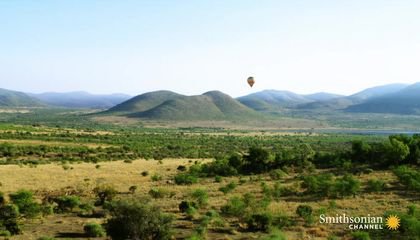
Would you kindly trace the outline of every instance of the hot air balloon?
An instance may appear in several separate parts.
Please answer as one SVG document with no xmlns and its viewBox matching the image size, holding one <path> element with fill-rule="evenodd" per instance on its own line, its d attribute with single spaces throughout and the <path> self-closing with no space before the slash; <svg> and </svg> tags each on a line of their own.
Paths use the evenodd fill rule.
<svg viewBox="0 0 420 240">
<path fill-rule="evenodd" d="M 254 84 L 255 82 L 255 81 L 253 77 L 251 76 L 249 77 L 248 77 L 247 81 L 251 88 Z"/>
</svg>

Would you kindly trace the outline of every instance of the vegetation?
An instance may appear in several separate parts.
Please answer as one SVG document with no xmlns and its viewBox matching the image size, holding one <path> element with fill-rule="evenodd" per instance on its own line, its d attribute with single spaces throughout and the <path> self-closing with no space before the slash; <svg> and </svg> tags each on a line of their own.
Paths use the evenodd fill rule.
<svg viewBox="0 0 420 240">
<path fill-rule="evenodd" d="M 47 230 L 36 234 L 37 225 L 46 230 L 51 225 L 63 232 L 67 229 L 56 223 L 63 221 L 84 237 L 97 237 L 107 235 L 114 239 L 168 239 L 172 238 L 217 239 L 226 235 L 231 238 L 285 239 L 289 234 L 295 237 L 296 229 L 301 229 L 301 237 L 316 236 L 323 238 L 337 236 L 358 239 L 385 239 L 398 233 L 406 239 L 415 239 L 419 234 L 418 195 L 420 183 L 419 165 L 420 161 L 420 135 L 365 135 L 280 133 L 276 132 L 232 130 L 213 128 L 146 128 L 137 126 L 123 126 L 100 124 L 92 124 L 81 115 L 73 126 L 70 120 L 48 120 L 46 116 L 41 117 L 46 121 L 41 124 L 20 125 L 0 123 L 0 164 L 7 164 L 3 172 L 12 174 L 0 176 L 0 215 L 0 234 L 5 235 L 23 234 L 22 239 L 35 232 L 35 239 L 43 236 L 60 236 L 58 230 Z M 365 209 L 372 209 L 371 215 L 382 215 L 381 209 L 396 209 L 395 214 L 401 218 L 401 227 L 396 231 L 354 232 L 314 226 L 318 213 L 332 214 L 351 207 L 354 215 L 366 215 Z M 38 185 L 30 185 L 24 176 L 31 176 Z M 376 208 L 367 199 L 373 199 L 382 207 Z M 169 217 L 167 213 L 176 214 L 176 218 Z M 21 185 L 30 190 L 19 190 Z M 39 179 L 52 179 L 41 183 Z M 25 117 L 15 122 L 23 123 Z M 0 121 L 8 116 L 0 115 Z"/>
<path fill-rule="evenodd" d="M 106 224 L 106 231 L 108 235 L 117 240 L 120 239 L 170 239 L 171 235 L 171 226 L 172 218 L 169 216 L 162 213 L 159 208 L 149 205 L 137 202 L 120 201 L 113 204 L 111 210 L 111 217 Z"/>
<path fill-rule="evenodd" d="M 96 223 L 89 223 L 85 225 L 84 226 L 84 231 L 86 235 L 86 236 L 91 237 L 103 237 L 106 235 L 105 231 L 101 225 Z"/>
</svg>

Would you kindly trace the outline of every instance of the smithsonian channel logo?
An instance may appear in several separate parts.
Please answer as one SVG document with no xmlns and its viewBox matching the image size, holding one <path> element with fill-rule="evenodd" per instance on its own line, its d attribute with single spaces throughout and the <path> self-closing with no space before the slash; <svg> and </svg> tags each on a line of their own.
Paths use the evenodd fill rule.
<svg viewBox="0 0 420 240">
<path fill-rule="evenodd" d="M 400 223 L 400 218 L 395 215 L 391 215 L 386 218 L 379 216 L 372 216 L 369 214 L 366 216 L 350 216 L 345 214 L 337 214 L 334 216 L 328 216 L 322 213 L 319 217 L 319 223 L 324 224 L 342 224 L 347 225 L 347 228 L 351 230 L 381 230 L 386 228 L 390 230 L 398 230 Z"/>
</svg>

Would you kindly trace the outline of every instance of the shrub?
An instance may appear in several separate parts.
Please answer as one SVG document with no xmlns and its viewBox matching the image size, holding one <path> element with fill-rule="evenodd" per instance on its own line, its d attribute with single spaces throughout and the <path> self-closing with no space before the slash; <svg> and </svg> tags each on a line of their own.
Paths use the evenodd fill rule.
<svg viewBox="0 0 420 240">
<path fill-rule="evenodd" d="M 369 240 L 371 239 L 368 232 L 357 231 L 350 234 L 352 235 L 352 239 L 355 240 Z"/>
<path fill-rule="evenodd" d="M 57 204 L 57 210 L 60 212 L 72 212 L 74 208 L 78 207 L 80 204 L 80 200 L 78 196 L 63 196 L 56 198 L 55 201 Z"/>
<path fill-rule="evenodd" d="M 253 231 L 261 231 L 268 232 L 272 224 L 272 215 L 268 213 L 256 213 L 258 214 L 253 214 L 248 217 L 246 221 L 246 222 L 248 226 L 248 230 Z"/>
<path fill-rule="evenodd" d="M 0 207 L 6 204 L 6 200 L 3 192 L 0 192 Z"/>
<path fill-rule="evenodd" d="M 216 177 L 215 175 L 215 182 L 218 183 L 222 182 L 222 177 L 217 175 Z"/>
<path fill-rule="evenodd" d="M 20 213 L 25 215 L 27 217 L 34 217 L 38 215 L 41 211 L 40 205 L 35 202 L 33 198 L 33 194 L 31 191 L 25 190 L 19 190 L 18 192 L 11 194 L 10 193 L 10 198 L 13 203 L 18 207 Z"/>
<path fill-rule="evenodd" d="M 208 194 L 206 190 L 202 189 L 195 189 L 191 194 L 192 198 L 197 202 L 199 207 L 203 207 L 207 205 L 208 203 Z"/>
<path fill-rule="evenodd" d="M 238 171 L 239 170 L 235 168 L 231 166 L 230 167 L 228 160 L 224 159 L 216 159 L 215 161 L 204 164 L 194 168 L 192 167 L 190 168 L 190 172 L 198 173 L 201 176 L 205 177 L 224 176 L 230 176 L 237 175 Z"/>
<path fill-rule="evenodd" d="M 91 214 L 93 211 L 95 207 L 94 208 L 93 204 L 89 203 L 81 203 L 83 204 L 79 204 L 80 211 L 81 210 L 82 210 L 82 214 Z"/>
<path fill-rule="evenodd" d="M 177 168 L 177 170 L 183 172 L 187 170 L 187 167 L 183 165 L 179 165 Z"/>
<path fill-rule="evenodd" d="M 299 205 L 296 210 L 296 214 L 301 217 L 303 218 L 307 218 L 307 217 L 311 216 L 313 211 L 311 206 L 307 205 Z"/>
<path fill-rule="evenodd" d="M 269 157 L 269 153 L 267 150 L 260 148 L 255 147 L 251 147 L 249 150 L 249 154 L 248 155 L 244 157 L 244 164 L 243 169 L 245 173 L 252 173 L 256 174 L 266 172 L 270 168 Z"/>
<path fill-rule="evenodd" d="M 54 212 L 54 208 L 51 204 L 45 203 L 40 206 L 42 215 L 45 216 L 52 215 Z"/>
<path fill-rule="evenodd" d="M 301 217 L 309 224 L 313 222 L 312 214 L 313 210 L 311 206 L 307 205 L 299 205 L 296 210 L 296 214 Z"/>
<path fill-rule="evenodd" d="M 275 229 L 270 232 L 269 236 L 266 237 L 261 240 L 286 240 L 286 238 L 284 234 L 284 233 L 277 229 Z"/>
<path fill-rule="evenodd" d="M 420 191 L 420 171 L 406 166 L 401 166 L 395 169 L 394 170 L 394 174 L 398 177 L 401 184 L 405 186 L 407 190 L 409 190 Z"/>
<path fill-rule="evenodd" d="M 247 204 L 244 201 L 244 200 L 239 197 L 235 196 L 235 197 L 230 198 L 227 204 L 223 206 L 222 205 L 221 212 L 225 215 L 238 217 L 243 216 L 244 213 L 246 208 L 247 208 Z"/>
<path fill-rule="evenodd" d="M 321 175 L 313 176 L 315 175 L 308 176 L 304 176 L 303 179 L 302 187 L 306 189 L 306 191 L 304 192 L 311 194 L 315 194 L 319 196 L 326 197 L 331 195 L 333 191 L 333 182 L 332 175 L 330 174 L 319 174 Z"/>
<path fill-rule="evenodd" d="M 346 175 L 341 178 L 337 179 L 334 188 L 335 194 L 343 197 L 345 196 L 356 195 L 360 188 L 360 181 L 356 179 L 351 175 Z"/>
<path fill-rule="evenodd" d="M 11 235 L 11 233 L 7 230 L 1 230 L 0 228 L 0 237 L 10 237 Z"/>
<path fill-rule="evenodd" d="M 280 229 L 286 227 L 292 226 L 294 223 L 289 216 L 282 214 L 277 214 L 273 216 L 273 225 Z"/>
<path fill-rule="evenodd" d="M 275 169 L 271 171 L 270 170 L 269 175 L 272 180 L 278 180 L 285 176 L 286 174 L 285 172 L 280 169 Z"/>
<path fill-rule="evenodd" d="M 169 195 L 169 193 L 166 189 L 158 188 L 151 188 L 148 193 L 149 193 L 149 195 L 153 198 L 157 199 L 158 198 L 163 198 Z"/>
<path fill-rule="evenodd" d="M 20 234 L 22 232 L 18 223 L 19 211 L 17 206 L 12 204 L 6 204 L 8 205 L 1 206 L 0 209 L 0 226 L 3 226 L 5 229 L 7 231 L 12 235 Z"/>
<path fill-rule="evenodd" d="M 174 179 L 175 183 L 179 185 L 190 185 L 198 182 L 198 180 L 197 176 L 187 173 L 181 173 L 177 175 L 176 175 Z"/>
<path fill-rule="evenodd" d="M 237 186 L 238 185 L 234 182 L 231 182 L 229 183 L 225 186 L 219 188 L 219 191 L 224 192 L 222 193 L 226 194 L 233 191 Z"/>
<path fill-rule="evenodd" d="M 163 214 L 159 208 L 151 205 L 134 202 L 121 201 L 113 204 L 111 212 L 111 217 L 105 225 L 107 234 L 114 240 L 137 239 L 154 239 L 167 240 L 171 238 L 171 227 L 172 217 Z"/>
<path fill-rule="evenodd" d="M 366 190 L 370 192 L 378 192 L 383 191 L 383 190 L 385 186 L 385 182 L 381 180 L 378 180 L 372 179 L 367 182 L 367 186 Z"/>
<path fill-rule="evenodd" d="M 105 202 L 106 201 L 112 201 L 117 194 L 118 192 L 112 186 L 104 185 L 103 186 L 99 186 L 94 189 L 94 191 L 96 194 L 98 198 L 96 205 L 99 206 L 103 205 Z"/>
<path fill-rule="evenodd" d="M 155 173 L 155 174 L 151 176 L 151 180 L 154 182 L 162 180 L 162 176 L 158 175 L 160 174 Z"/>
<path fill-rule="evenodd" d="M 183 201 L 179 204 L 179 208 L 180 212 L 185 213 L 191 208 L 196 208 L 194 209 L 198 208 L 198 207 L 197 203 L 190 201 Z"/>
<path fill-rule="evenodd" d="M 136 191 L 138 187 L 133 185 L 134 186 L 130 186 L 129 188 L 129 192 L 132 194 L 134 194 Z"/>
<path fill-rule="evenodd" d="M 88 224 L 84 225 L 84 231 L 87 237 L 103 237 L 106 235 L 105 231 L 101 225 L 97 223 L 86 223 Z"/>
</svg>

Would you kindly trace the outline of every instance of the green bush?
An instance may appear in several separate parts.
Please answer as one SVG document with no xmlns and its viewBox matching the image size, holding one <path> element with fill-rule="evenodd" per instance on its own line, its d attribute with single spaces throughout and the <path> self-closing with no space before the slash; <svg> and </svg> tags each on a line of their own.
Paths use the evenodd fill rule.
<svg viewBox="0 0 420 240">
<path fill-rule="evenodd" d="M 399 167 L 398 167 L 393 171 L 395 175 L 399 178 L 400 183 L 405 186 L 407 190 L 420 191 L 420 171 L 413 168 L 410 168 L 406 166 L 401 166 Z"/>
<path fill-rule="evenodd" d="M 313 221 L 313 215 L 312 217 L 313 210 L 311 206 L 307 205 L 299 205 L 296 210 L 296 214 L 301 217 L 307 222 L 305 223 L 311 224 Z"/>
<path fill-rule="evenodd" d="M 11 204 L 7 204 L 0 207 L 0 227 L 4 227 L 6 231 L 7 231 L 12 235 L 20 234 L 21 232 L 20 225 L 18 224 L 19 212 L 18 207 L 15 205 Z"/>
<path fill-rule="evenodd" d="M 107 222 L 105 226 L 107 234 L 114 240 L 137 239 L 150 239 L 169 240 L 171 237 L 171 229 L 172 217 L 163 214 L 159 208 L 151 205 L 137 202 L 120 201 L 113 204 L 111 211 L 111 217 Z"/>
<path fill-rule="evenodd" d="M 369 240 L 371 239 L 368 232 L 357 231 L 350 234 L 352 235 L 352 239 L 355 240 Z"/>
<path fill-rule="evenodd" d="M 107 200 L 108 202 L 112 201 L 117 194 L 118 192 L 114 187 L 107 185 L 102 185 L 104 186 L 99 186 L 94 189 L 94 191 L 96 194 L 98 198 L 97 202 L 94 204 L 101 207 Z"/>
<path fill-rule="evenodd" d="M 1 230 L 0 228 L 0 237 L 10 237 L 11 235 L 11 233 L 7 230 Z"/>
<path fill-rule="evenodd" d="M 351 175 L 346 175 L 341 178 L 336 179 L 336 181 L 334 189 L 337 195 L 342 196 L 342 197 L 347 196 L 356 195 L 360 189 L 360 181 L 356 179 Z"/>
<path fill-rule="evenodd" d="M 196 201 L 199 207 L 203 207 L 207 205 L 208 203 L 208 194 L 206 190 L 202 189 L 196 189 L 191 193 L 191 197 Z"/>
<path fill-rule="evenodd" d="M 268 213 L 255 213 L 257 214 L 252 214 L 248 217 L 247 218 L 246 222 L 248 227 L 248 230 L 253 231 L 261 231 L 268 232 L 272 224 L 272 215 Z"/>
<path fill-rule="evenodd" d="M 151 188 L 148 193 L 149 193 L 149 195 L 153 198 L 157 199 L 158 198 L 163 198 L 169 195 L 169 193 L 166 189 L 158 188 Z"/>
<path fill-rule="evenodd" d="M 154 182 L 162 180 L 162 176 L 160 176 L 160 175 L 156 173 L 151 176 L 151 180 Z"/>
<path fill-rule="evenodd" d="M 190 185 L 198 182 L 198 177 L 192 174 L 188 173 L 179 173 L 181 174 L 177 174 L 174 179 L 175 183 L 179 185 Z"/>
<path fill-rule="evenodd" d="M 273 169 L 275 170 L 271 170 L 269 173 L 270 178 L 273 180 L 278 180 L 284 177 L 285 175 L 286 177 L 286 173 L 280 169 Z"/>
<path fill-rule="evenodd" d="M 378 180 L 374 179 L 368 180 L 366 190 L 370 192 L 378 192 L 383 191 L 385 186 L 385 182 L 379 179 Z"/>
<path fill-rule="evenodd" d="M 266 172 L 270 169 L 271 163 L 270 165 L 270 160 L 269 158 L 270 156 L 268 151 L 262 148 L 255 147 L 251 147 L 247 156 L 244 157 L 243 172 L 246 173 L 252 173 L 256 174 Z"/>
<path fill-rule="evenodd" d="M 40 206 L 42 215 L 45 216 L 52 215 L 54 213 L 54 209 L 53 205 L 46 203 L 45 203 Z"/>
<path fill-rule="evenodd" d="M 57 204 L 57 208 L 58 212 L 64 213 L 65 212 L 72 212 L 74 208 L 78 207 L 80 204 L 80 200 L 78 196 L 63 196 L 59 197 L 54 200 Z"/>
<path fill-rule="evenodd" d="M 263 238 L 262 240 L 287 240 L 287 239 L 284 234 L 284 233 L 277 229 L 273 229 L 275 230 L 272 230 L 268 236 Z"/>
<path fill-rule="evenodd" d="M 79 203 L 79 208 L 82 212 L 82 214 L 87 215 L 91 214 L 95 208 L 93 204 L 91 203 L 81 203 L 80 205 Z"/>
<path fill-rule="evenodd" d="M 233 196 L 235 197 L 230 198 L 227 204 L 223 206 L 222 205 L 221 211 L 224 215 L 229 216 L 240 217 L 244 214 L 247 207 L 247 205 L 243 199 L 237 196 Z"/>
<path fill-rule="evenodd" d="M 327 197 L 331 195 L 333 191 L 334 186 L 332 176 L 331 174 L 318 174 L 320 175 L 316 175 L 304 176 L 302 180 L 303 180 L 302 187 L 307 190 L 305 190 L 305 193 L 314 194 L 323 197 Z"/>
<path fill-rule="evenodd" d="M 31 218 L 36 216 L 40 214 L 41 212 L 41 208 L 39 204 L 34 201 L 32 192 L 27 190 L 20 190 L 17 192 L 9 195 L 12 202 L 14 204 L 18 207 L 19 211 L 19 213 L 23 214 L 27 217 Z"/>
<path fill-rule="evenodd" d="M 311 206 L 307 205 L 299 205 L 296 210 L 296 214 L 301 217 L 304 218 L 306 218 L 312 215 L 313 210 Z"/>
<path fill-rule="evenodd" d="M 100 224 L 96 223 L 86 223 L 88 224 L 84 225 L 84 231 L 86 236 L 89 237 L 104 237 L 106 234 L 104 229 Z"/>
<path fill-rule="evenodd" d="M 185 213 L 191 208 L 193 208 L 197 209 L 198 207 L 197 203 L 190 201 L 183 201 L 179 204 L 179 208 L 180 212 Z"/>
<path fill-rule="evenodd" d="M 6 200 L 3 192 L 0 192 L 0 207 L 6 204 Z"/>
<path fill-rule="evenodd" d="M 233 191 L 237 186 L 238 185 L 234 182 L 231 182 L 229 183 L 225 186 L 219 188 L 219 191 L 224 192 L 222 193 L 226 194 Z"/>
</svg>

